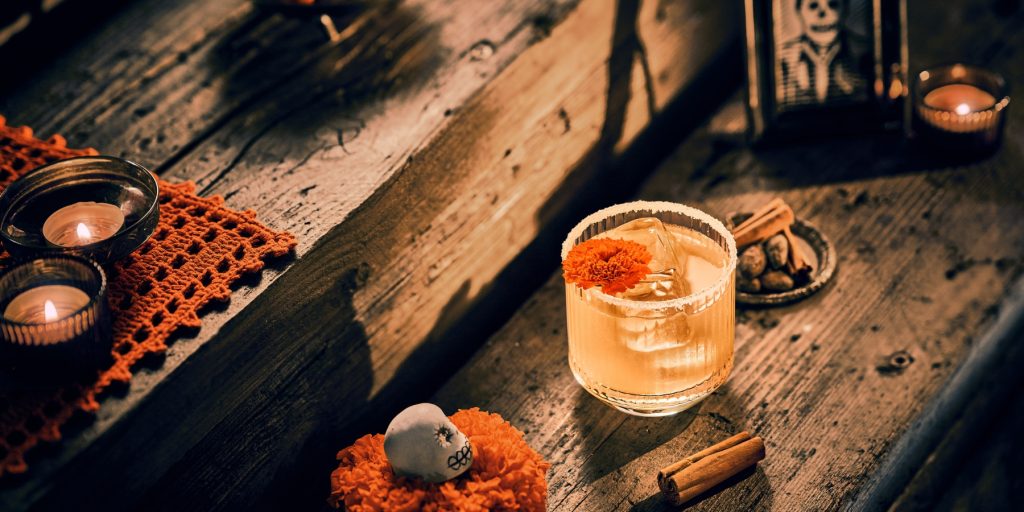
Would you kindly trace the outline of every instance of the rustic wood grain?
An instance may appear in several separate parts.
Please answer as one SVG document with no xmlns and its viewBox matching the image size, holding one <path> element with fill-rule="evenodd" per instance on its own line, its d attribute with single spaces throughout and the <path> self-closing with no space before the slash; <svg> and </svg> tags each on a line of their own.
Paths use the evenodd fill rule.
<svg viewBox="0 0 1024 512">
<path fill-rule="evenodd" d="M 897 510 L 1005 510 L 1015 506 L 1014 489 L 1020 487 L 1022 472 L 1020 463 L 1023 458 L 1019 433 L 1024 417 L 1016 406 L 1015 398 L 1021 390 L 1024 381 L 1018 369 L 1024 360 L 1024 346 L 1019 342 L 1024 336 L 1024 281 L 1019 281 L 1000 307 L 995 325 L 971 347 L 969 355 L 952 376 L 948 385 L 928 405 L 886 457 L 879 472 L 888 478 L 873 477 L 855 503 L 862 508 Z"/>
<path fill-rule="evenodd" d="M 884 508 L 890 503 L 893 510 L 930 510 L 969 506 L 973 510 L 1001 510 L 1013 505 L 1013 486 L 1019 487 L 1023 474 L 1012 455 L 1020 447 L 1014 436 L 1020 424 L 1019 415 L 1005 407 L 1021 383 L 1017 367 L 1024 362 L 1024 352 L 1019 349 L 1024 327 L 1014 304 L 1021 292 L 1019 288 L 998 307 L 999 322 L 975 344 L 946 387 L 933 400 L 881 463 L 881 468 L 854 504 L 859 507 Z M 1024 44 L 1020 29 L 1024 22 L 1015 5 L 995 3 L 992 9 L 966 9 L 962 15 L 981 26 L 992 26 L 992 17 L 1008 17 L 1010 21 L 999 33 L 995 43 L 984 46 L 985 38 L 975 34 L 958 53 L 957 58 L 970 60 L 1001 72 L 1014 84 L 1024 77 L 1020 70 L 1024 57 L 1019 50 Z M 1019 155 L 1024 142 L 1022 131 L 1010 129 L 1004 144 Z M 919 45 L 927 51 L 946 46 L 935 36 L 924 36 Z M 921 17 L 940 17 L 930 23 L 942 23 L 941 18 L 956 19 L 955 15 L 928 10 Z M 1015 126 L 1020 126 L 1021 113 L 1015 112 Z M 972 51 L 979 57 L 967 59 Z"/>
<path fill-rule="evenodd" d="M 728 383 L 697 408 L 668 419 L 641 419 L 620 414 L 587 395 L 572 378 L 566 363 L 563 285 L 558 274 L 433 398 L 446 410 L 474 406 L 500 413 L 526 432 L 528 441 L 554 464 L 549 476 L 549 507 L 554 510 L 666 510 L 657 492 L 655 474 L 660 467 L 745 429 L 764 437 L 769 455 L 757 468 L 695 504 L 694 510 L 816 510 L 866 506 L 856 500 L 894 444 L 942 388 L 992 322 L 1009 288 L 1024 272 L 1024 227 L 1017 221 L 1024 212 L 1024 179 L 1020 172 L 1023 113 L 1014 111 L 1004 149 L 990 160 L 951 168 L 886 138 L 863 137 L 755 151 L 734 144 L 735 127 L 742 125 L 742 110 L 733 104 L 688 142 L 656 173 L 639 197 L 686 202 L 722 217 L 728 212 L 753 208 L 775 196 L 782 196 L 800 216 L 815 223 L 836 242 L 840 255 L 839 271 L 832 285 L 798 305 L 775 309 L 738 311 L 735 369 Z M 1021 18 L 994 11 L 986 4 L 973 4 L 914 21 L 919 40 L 943 33 L 942 39 L 918 46 L 918 60 L 956 46 L 958 55 L 984 57 L 1014 78 L 1021 68 L 1010 60 L 1021 47 L 1010 45 Z M 964 15 L 988 34 L 982 43 L 966 33 L 963 48 L 947 28 L 962 26 Z M 904 367 L 894 362 L 899 355 L 912 362 Z"/>
<path fill-rule="evenodd" d="M 7 77 L 9 91 L 0 104 L 10 121 L 32 125 L 38 133 L 60 132 L 80 146 L 94 146 L 108 153 L 132 158 L 152 168 L 161 168 L 173 155 L 217 126 L 236 109 L 259 97 L 317 57 L 325 46 L 323 34 L 304 22 L 256 12 L 249 1 L 235 0 L 196 3 L 185 0 L 166 2 L 136 2 L 116 13 L 93 34 L 78 42 L 69 42 L 70 47 L 41 72 L 21 77 Z"/>
<path fill-rule="evenodd" d="M 992 316 L 1009 282 L 1021 273 L 1024 230 L 1014 219 L 1024 213 L 1021 180 L 1012 167 L 992 163 L 958 169 L 921 171 L 900 175 L 793 187 L 779 174 L 795 165 L 837 170 L 856 177 L 867 162 L 857 156 L 863 145 L 836 145 L 829 151 L 809 151 L 774 164 L 741 149 L 718 159 L 705 179 L 687 182 L 679 164 L 666 164 L 642 198 L 684 201 L 720 215 L 729 211 L 753 207 L 777 193 L 838 242 L 841 268 L 832 286 L 802 304 L 774 310 L 740 312 L 736 336 L 736 367 L 728 384 L 696 410 L 675 418 L 650 420 L 627 417 L 604 406 L 578 388 L 565 363 L 563 286 L 558 275 L 435 398 L 446 409 L 475 406 L 501 413 L 528 432 L 528 440 L 552 462 L 550 504 L 555 509 L 611 510 L 644 503 L 640 509 L 657 506 L 655 475 L 658 468 L 744 428 L 764 436 L 769 456 L 752 477 L 702 503 L 709 509 L 765 508 L 792 509 L 838 507 L 868 477 L 888 448 L 952 372 Z M 890 360 L 903 353 L 915 361 L 905 369 L 898 369 Z M 728 172 L 728 180 L 704 189 Z M 999 229 L 977 229 L 981 222 Z"/>
<path fill-rule="evenodd" d="M 246 323 L 281 317 L 277 311 L 265 311 L 295 301 L 291 325 L 302 326 L 303 332 L 277 326 L 282 338 L 270 353 L 283 368 L 270 374 L 234 370 L 263 389 L 278 390 L 273 396 L 239 396 L 238 409 L 204 439 L 170 473 L 167 480 L 188 485 L 159 485 L 146 502 L 180 504 L 184 498 L 231 495 L 235 505 L 251 496 L 234 497 L 243 484 L 221 480 L 224 468 L 232 464 L 262 472 L 254 481 L 271 480 L 278 489 L 306 489 L 314 495 L 324 484 L 311 479 L 313 465 L 289 474 L 265 474 L 312 457 L 324 470 L 331 465 L 323 448 L 364 416 L 395 409 L 419 379 L 428 378 L 439 366 L 425 367 L 420 358 L 450 359 L 475 343 L 470 340 L 440 336 L 466 310 L 507 259 L 537 235 L 536 215 L 606 128 L 603 124 L 607 49 L 614 14 L 609 3 L 583 4 L 547 37 L 506 68 L 500 77 L 452 115 L 451 125 L 418 155 L 370 153 L 370 158 L 404 162 L 399 174 L 353 213 L 342 228 L 328 232 L 303 260 L 280 285 L 285 295 L 245 313 Z M 343 150 L 318 148 L 319 138 L 294 139 L 291 132 L 307 124 L 287 122 L 288 131 L 275 129 L 257 144 L 274 150 L 278 141 L 300 144 L 315 156 L 294 171 L 295 183 L 309 183 L 315 174 L 318 188 L 309 194 L 348 202 L 359 189 L 347 190 L 344 176 L 333 186 L 324 171 L 347 161 Z M 254 149 L 242 162 L 261 174 L 237 181 L 230 174 L 221 182 L 239 191 L 230 200 L 246 197 L 275 202 L 275 195 L 260 185 L 265 155 Z M 311 216 L 343 216 L 345 205 L 322 199 L 316 205 L 297 204 L 284 214 L 312 234 L 325 227 L 306 223 Z M 365 354 L 323 358 L 315 353 L 326 342 L 329 350 L 367 350 L 371 367 L 359 369 L 373 378 L 338 373 L 333 360 L 368 358 Z M 345 317 L 319 320 L 347 292 L 352 298 L 356 327 Z M 273 425 L 246 439 L 254 444 L 242 445 L 210 457 L 254 425 Z M 646 40 L 648 56 L 663 50 L 681 51 L 676 38 Z M 630 109 L 625 109 L 620 132 L 608 145 L 630 137 Z M 337 290 L 336 281 L 347 274 L 355 274 L 355 291 Z M 706 18 L 709 32 L 728 23 L 724 12 L 721 18 Z M 348 104 L 327 104 L 311 113 L 337 107 L 346 120 Z M 353 149 L 353 164 L 358 168 L 367 154 Z M 675 11 L 669 19 L 687 20 L 693 11 Z M 409 125 L 405 116 L 380 121 Z M 655 20 L 654 10 L 639 14 L 642 20 Z M 432 345 L 412 355 L 424 338 Z M 267 356 L 251 356 L 264 369 Z M 223 365 L 219 356 L 205 358 L 213 365 Z M 673 59 L 650 60 L 666 67 Z M 279 180 L 272 190 L 289 190 Z M 350 144 L 359 149 L 364 134 Z M 376 139 L 375 151 L 385 145 L 383 139 Z M 195 375 L 214 374 L 199 367 Z M 633 89 L 633 102 L 644 99 Z M 444 116 L 441 107 L 427 112 Z M 254 452 L 268 459 L 251 460 Z"/>
<path fill-rule="evenodd" d="M 0 104 L 12 122 L 34 123 L 40 132 L 62 131 L 74 145 L 91 145 L 144 162 L 171 179 L 195 179 L 206 193 L 222 193 L 231 207 L 258 209 L 264 222 L 299 235 L 298 259 L 239 291 L 223 310 L 208 312 L 198 336 L 175 343 L 165 360 L 135 378 L 125 397 L 108 397 L 100 416 L 57 450 L 32 461 L 33 475 L 0 493 L 0 502 L 13 508 L 63 509 L 80 506 L 159 509 L 285 508 L 322 503 L 334 452 L 371 420 L 394 412 L 422 379 L 441 379 L 422 361 L 437 358 L 455 367 L 480 341 L 448 332 L 489 291 L 497 275 L 583 187 L 607 179 L 608 163 L 623 154 L 655 114 L 717 63 L 733 56 L 736 6 L 708 1 L 674 4 L 633 1 L 523 1 L 482 7 L 476 2 L 403 2 L 354 13 L 340 45 L 324 45 L 316 25 L 255 12 L 246 2 L 138 2 Z M 150 27 L 133 40 L 126 31 L 137 26 Z M 718 87 L 736 75 L 716 72 Z"/>
</svg>

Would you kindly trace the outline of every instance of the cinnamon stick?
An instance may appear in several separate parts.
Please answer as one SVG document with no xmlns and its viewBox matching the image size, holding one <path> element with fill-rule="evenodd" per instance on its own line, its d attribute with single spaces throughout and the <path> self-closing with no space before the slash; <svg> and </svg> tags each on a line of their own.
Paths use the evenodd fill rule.
<svg viewBox="0 0 1024 512">
<path fill-rule="evenodd" d="M 745 228 L 755 223 L 768 213 L 785 205 L 784 201 L 780 198 L 776 197 L 755 211 L 746 221 L 735 227 L 732 231 L 735 232 Z"/>
<path fill-rule="evenodd" d="M 750 434 L 746 432 L 742 432 L 723 441 L 703 450 L 682 459 L 662 469 L 658 474 L 659 487 L 665 492 L 668 480 L 673 475 L 691 465 L 695 462 L 711 454 L 719 452 L 737 445 L 751 438 Z"/>
<path fill-rule="evenodd" d="M 706 449 L 685 458 L 662 469 L 658 475 L 659 486 L 664 494 L 676 505 L 680 505 L 692 499 L 754 464 L 765 457 L 763 440 L 759 437 L 751 437 L 749 433 L 742 432 Z"/>
<path fill-rule="evenodd" d="M 802 272 L 806 272 L 810 270 L 810 266 L 804 256 L 802 250 L 798 244 L 796 238 L 789 227 L 782 230 L 789 244 L 789 255 L 788 270 L 791 275 L 795 276 Z"/>
<path fill-rule="evenodd" d="M 752 222 L 748 220 L 736 228 L 733 232 L 737 247 L 744 247 L 751 244 L 760 242 L 790 226 L 795 221 L 795 216 L 791 208 L 780 200 L 781 204 L 777 204 L 771 209 Z"/>
</svg>

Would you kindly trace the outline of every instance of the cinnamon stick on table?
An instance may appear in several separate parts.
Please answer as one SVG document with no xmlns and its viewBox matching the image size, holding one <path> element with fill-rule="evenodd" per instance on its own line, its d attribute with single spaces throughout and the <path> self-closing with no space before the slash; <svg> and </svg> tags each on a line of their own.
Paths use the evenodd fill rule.
<svg viewBox="0 0 1024 512">
<path fill-rule="evenodd" d="M 682 504 L 701 494 L 757 462 L 765 457 L 764 445 L 761 437 L 752 437 L 748 432 L 742 432 L 706 449 L 685 458 L 662 469 L 658 475 L 659 488 L 676 505 Z"/>
</svg>

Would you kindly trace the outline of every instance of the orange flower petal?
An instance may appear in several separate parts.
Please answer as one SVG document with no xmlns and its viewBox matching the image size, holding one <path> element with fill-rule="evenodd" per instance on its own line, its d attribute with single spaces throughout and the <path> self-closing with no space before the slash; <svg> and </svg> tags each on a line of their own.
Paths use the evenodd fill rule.
<svg viewBox="0 0 1024 512">
<path fill-rule="evenodd" d="M 645 246 L 635 242 L 616 239 L 590 239 L 575 246 L 568 254 L 563 262 L 563 275 L 566 283 L 574 283 L 584 289 L 599 285 L 604 293 L 611 294 L 619 293 L 631 288 L 652 272 L 647 265 L 653 257 Z"/>
</svg>

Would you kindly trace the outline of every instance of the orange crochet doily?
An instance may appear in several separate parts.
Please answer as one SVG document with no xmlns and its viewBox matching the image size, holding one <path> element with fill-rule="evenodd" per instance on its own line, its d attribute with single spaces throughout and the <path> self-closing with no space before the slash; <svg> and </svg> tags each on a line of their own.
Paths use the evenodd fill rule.
<svg viewBox="0 0 1024 512">
<path fill-rule="evenodd" d="M 113 383 L 126 383 L 131 379 L 133 366 L 145 356 L 165 352 L 169 338 L 180 328 L 198 328 L 201 324 L 197 313 L 206 303 L 229 300 L 231 284 L 247 273 L 259 271 L 267 258 L 287 255 L 297 243 L 291 234 L 272 230 L 259 223 L 253 211 L 240 212 L 224 207 L 222 197 L 198 197 L 193 183 L 172 184 L 160 180 L 160 219 L 152 238 L 123 260 L 107 267 L 110 282 L 108 298 L 113 318 L 113 365 L 99 374 L 97 380 L 88 386 L 70 386 L 63 389 L 0 394 L 0 475 L 25 472 L 27 468 L 23 455 L 40 441 L 60 440 L 60 428 L 76 411 L 95 412 L 100 407 L 97 398 Z M 68 149 L 65 139 L 56 134 L 46 141 L 35 139 L 29 127 L 9 127 L 0 115 L 0 191 L 23 173 L 48 163 L 69 157 L 98 154 L 94 149 Z"/>
</svg>

